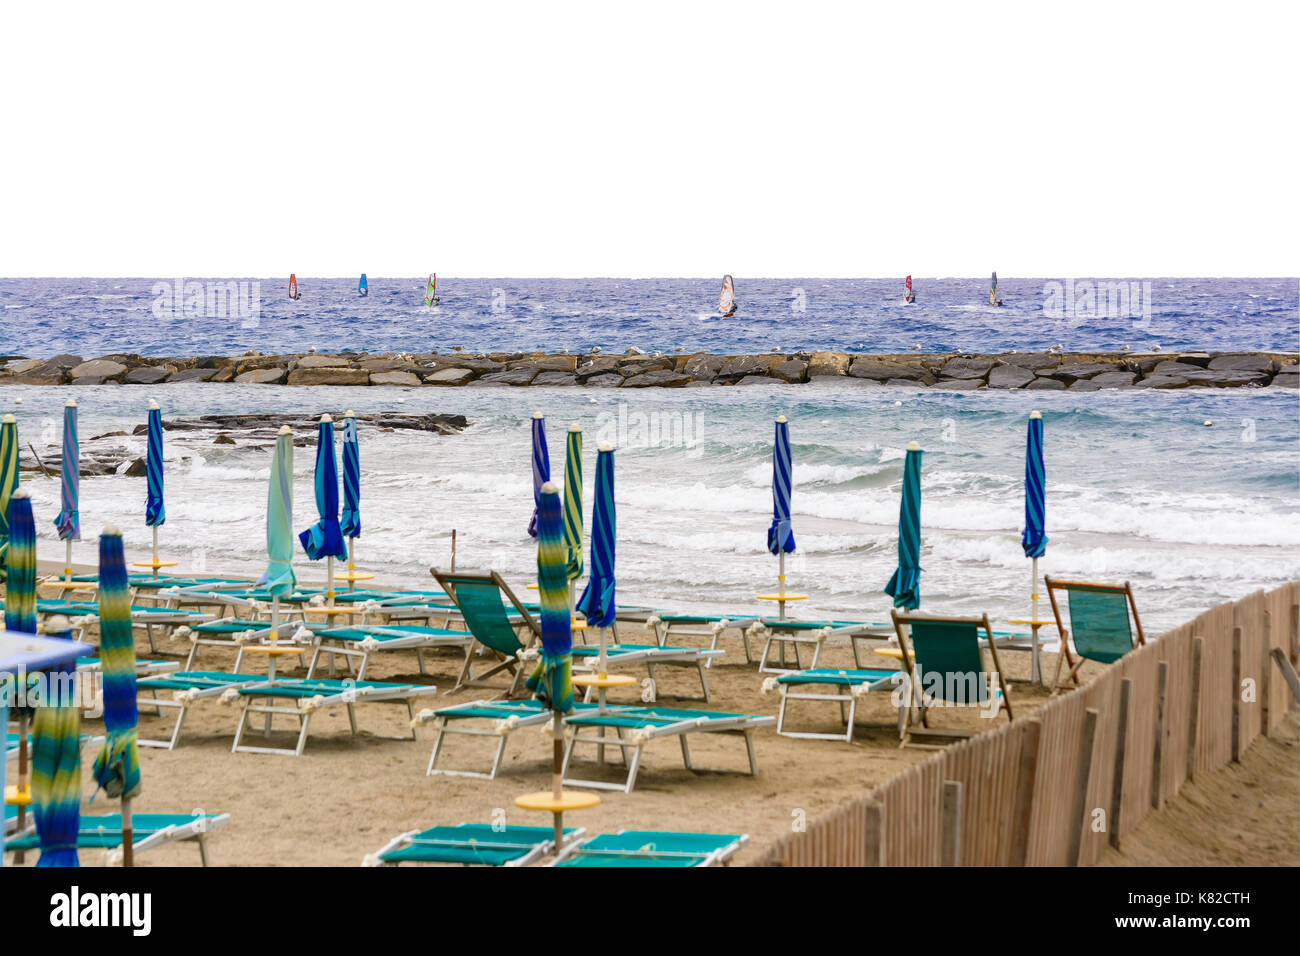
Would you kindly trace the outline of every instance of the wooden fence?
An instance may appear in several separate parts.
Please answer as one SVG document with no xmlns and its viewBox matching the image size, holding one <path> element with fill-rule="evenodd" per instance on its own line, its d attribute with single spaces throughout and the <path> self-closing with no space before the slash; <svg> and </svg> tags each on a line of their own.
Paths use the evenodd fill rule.
<svg viewBox="0 0 1300 956">
<path fill-rule="evenodd" d="M 779 841 L 754 865 L 1088 865 L 1098 862 L 1109 842 L 1115 845 L 1150 812 L 1174 797 L 1188 778 L 1222 769 L 1247 749 L 1256 737 L 1275 728 L 1293 704 L 1291 692 L 1271 654 L 1277 647 L 1293 666 L 1300 666 L 1300 585 L 1300 581 L 1219 606 L 1131 652 L 1081 688 L 1053 698 L 1031 715 L 948 747 Z"/>
</svg>

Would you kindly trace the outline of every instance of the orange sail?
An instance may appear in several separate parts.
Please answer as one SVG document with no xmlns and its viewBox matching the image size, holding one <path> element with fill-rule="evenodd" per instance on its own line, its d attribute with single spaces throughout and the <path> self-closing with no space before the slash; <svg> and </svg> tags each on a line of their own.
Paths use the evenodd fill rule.
<svg viewBox="0 0 1300 956">
<path fill-rule="evenodd" d="M 289 281 L 289 298 L 297 300 L 300 296 L 300 295 L 296 278 L 296 274 L 291 274 Z"/>
</svg>

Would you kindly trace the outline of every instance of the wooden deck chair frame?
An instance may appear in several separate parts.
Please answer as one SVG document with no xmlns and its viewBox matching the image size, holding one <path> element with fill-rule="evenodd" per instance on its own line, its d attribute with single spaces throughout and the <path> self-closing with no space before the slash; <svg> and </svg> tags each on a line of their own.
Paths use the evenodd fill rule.
<svg viewBox="0 0 1300 956">
<path fill-rule="evenodd" d="M 949 738 L 957 740 L 969 738 L 978 732 L 960 729 L 930 727 L 922 684 L 923 678 L 918 678 L 916 658 L 910 645 L 910 625 L 914 622 L 925 622 L 973 625 L 983 629 L 985 641 L 981 644 L 977 640 L 977 653 L 987 649 L 997 678 L 997 688 L 987 687 L 988 693 L 998 693 L 998 711 L 1005 709 L 1009 721 L 1014 720 L 1008 689 L 1008 683 L 1001 667 L 988 616 L 951 616 L 901 612 L 895 608 L 890 611 L 911 685 L 908 698 L 900 708 L 899 730 L 900 734 L 900 747 L 907 747 L 913 735 Z M 920 724 L 925 730 L 914 730 L 913 709 L 917 711 Z M 941 745 L 914 744 L 915 746 L 932 749 L 941 749 Z M 978 703 L 957 706 L 983 706 Z"/>
<path fill-rule="evenodd" d="M 1089 591 L 1125 595 L 1127 607 L 1132 619 L 1130 638 L 1135 640 L 1132 647 L 1145 645 L 1145 638 L 1130 582 L 1126 581 L 1121 585 L 1067 580 L 1045 576 L 1044 581 L 1060 637 L 1060 649 L 1052 685 L 1052 696 L 1064 689 L 1081 686 L 1078 673 L 1086 659 L 1080 652 L 1077 656 L 1070 651 L 1071 633 L 1065 627 L 1055 592 L 1059 590 L 1068 591 Z M 1060 676 L 1063 663 L 1069 664 L 1069 669 L 1063 680 Z"/>
<path fill-rule="evenodd" d="M 455 580 L 472 580 L 495 585 L 499 593 L 509 601 L 522 623 L 514 628 L 520 652 L 526 650 L 542 637 L 540 623 L 528 610 L 497 571 L 444 571 L 432 566 L 429 572 L 460 609 L 459 598 L 456 593 Z M 505 690 L 507 697 L 516 695 L 525 670 L 517 656 L 510 656 L 485 644 L 475 634 L 475 641 L 484 649 L 497 656 L 499 663 L 476 676 L 467 667 L 466 672 L 450 692 L 454 692 L 463 687 L 480 687 Z M 487 679 L 505 670 L 512 675 L 511 682 L 503 688 L 501 684 L 489 684 Z M 527 641 L 519 640 L 520 630 L 527 631 Z M 466 627 L 473 635 L 473 629 L 466 616 Z"/>
</svg>

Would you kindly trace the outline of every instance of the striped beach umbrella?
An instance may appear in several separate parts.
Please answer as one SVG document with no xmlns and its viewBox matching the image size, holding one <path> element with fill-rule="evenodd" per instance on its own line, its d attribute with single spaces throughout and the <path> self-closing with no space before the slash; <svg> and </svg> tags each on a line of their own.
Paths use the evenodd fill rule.
<svg viewBox="0 0 1300 956">
<path fill-rule="evenodd" d="M 568 597 L 568 580 L 565 573 L 565 547 L 563 535 L 562 508 L 559 491 L 555 484 L 548 481 L 540 488 L 537 556 L 542 645 L 541 661 L 525 685 L 558 714 L 567 714 L 572 710 L 573 694 L 571 675 L 571 615 Z"/>
<path fill-rule="evenodd" d="M 919 582 L 922 570 L 920 563 L 921 538 L 920 534 L 921 478 L 921 450 L 918 443 L 912 442 L 908 447 L 905 460 L 900 512 L 898 547 L 899 565 L 883 590 L 893 598 L 894 606 L 914 611 L 920 604 Z"/>
<path fill-rule="evenodd" d="M 792 483 L 792 460 L 787 419 L 782 415 L 776 419 L 773 452 L 773 519 L 767 533 L 767 548 L 774 555 L 783 555 L 795 551 L 796 547 L 792 528 L 791 511 Z"/>
<path fill-rule="evenodd" d="M 541 412 L 535 412 L 532 419 L 531 432 L 532 449 L 531 456 L 534 501 L 535 508 L 528 527 L 528 534 L 534 538 L 538 537 L 538 527 L 541 489 L 544 484 L 550 481 L 550 464 L 545 432 L 545 419 Z"/>
<path fill-rule="evenodd" d="M 345 413 L 343 428 L 343 505 L 340 526 L 341 534 L 348 539 L 348 557 L 351 566 L 355 563 L 355 539 L 361 536 L 362 527 L 360 512 L 360 475 L 359 452 L 356 417 L 351 409 Z"/>
<path fill-rule="evenodd" d="M 275 599 L 292 593 L 298 582 L 292 565 L 293 553 L 292 511 L 293 503 L 293 445 L 291 429 L 285 424 L 279 430 L 273 455 L 268 491 L 267 514 L 267 539 L 268 567 L 257 584 L 265 585 Z"/>
<path fill-rule="evenodd" d="M 33 811 L 41 852 L 37 867 L 78 867 L 77 840 L 82 792 L 80 743 L 81 716 L 72 689 L 75 685 L 75 662 L 68 662 L 45 673 L 52 693 L 48 706 L 37 706 L 33 723 L 33 761 L 31 788 Z M 53 628 L 59 625 L 52 619 L 48 636 L 68 636 L 68 632 L 56 633 Z"/>
<path fill-rule="evenodd" d="M 6 565 L 7 574 L 4 610 L 5 626 L 7 630 L 35 634 L 37 629 L 36 538 L 30 495 L 27 489 L 20 487 L 14 491 L 8 501 L 7 520 L 9 535 Z"/>
<path fill-rule="evenodd" d="M 332 416 L 326 414 L 321 417 L 318 427 L 318 442 L 314 478 L 315 499 L 319 520 L 298 536 L 303 548 L 311 560 L 327 559 L 327 589 L 329 598 L 333 598 L 333 558 L 347 559 L 347 548 L 342 536 L 339 519 L 339 485 Z"/>
<path fill-rule="evenodd" d="M 582 434 L 580 426 L 575 423 L 570 426 L 566 436 L 566 454 L 564 476 L 563 536 L 566 549 L 566 577 L 570 582 L 583 575 L 583 492 L 582 469 Z"/>
<path fill-rule="evenodd" d="M 8 516 L 11 497 L 19 485 L 18 435 L 16 421 L 13 415 L 7 413 L 0 422 L 0 570 L 6 566 L 10 535 Z"/>
<path fill-rule="evenodd" d="M 124 864 L 133 865 L 131 850 L 133 830 L 131 823 L 131 800 L 142 790 L 137 734 L 137 711 L 136 660 L 128 583 L 121 532 L 115 527 L 107 527 L 99 539 L 98 599 L 104 714 L 107 739 L 93 766 L 93 777 L 109 797 L 122 800 L 122 817 Z"/>
<path fill-rule="evenodd" d="M 65 575 L 70 579 L 72 571 L 71 564 L 72 540 L 80 540 L 79 515 L 79 445 L 77 423 L 78 410 L 76 400 L 70 398 L 65 405 L 61 465 L 61 511 L 54 521 L 60 539 L 65 542 Z"/>
<path fill-rule="evenodd" d="M 615 619 L 616 609 L 615 554 L 616 522 L 614 495 L 614 450 L 609 444 L 603 444 L 598 451 L 595 484 L 593 492 L 593 521 L 590 549 L 590 573 L 587 585 L 577 603 L 577 608 L 584 613 L 589 624 L 602 628 L 610 626 Z"/>
<path fill-rule="evenodd" d="M 1031 662 L 1031 680 L 1038 680 L 1040 668 L 1038 637 L 1038 559 L 1045 554 L 1048 538 L 1045 531 L 1045 469 L 1043 455 L 1043 424 L 1040 410 L 1033 410 L 1028 421 L 1025 474 L 1025 524 L 1022 534 L 1022 546 L 1025 556 L 1031 558 L 1032 655 Z"/>
<path fill-rule="evenodd" d="M 153 574 L 157 575 L 159 562 L 158 551 L 158 527 L 165 524 L 163 444 L 163 433 L 160 409 L 156 402 L 151 400 L 148 413 L 146 469 L 147 489 L 146 512 L 146 525 L 152 529 Z"/>
</svg>

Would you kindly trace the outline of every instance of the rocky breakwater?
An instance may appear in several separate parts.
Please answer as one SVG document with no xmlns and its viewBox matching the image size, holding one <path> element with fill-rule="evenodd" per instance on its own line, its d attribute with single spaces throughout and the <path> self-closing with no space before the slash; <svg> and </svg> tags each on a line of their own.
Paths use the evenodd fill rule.
<svg viewBox="0 0 1300 956">
<path fill-rule="evenodd" d="M 861 354 L 804 351 L 741 355 L 643 353 L 635 348 L 623 354 L 468 353 L 455 349 L 446 353 L 320 353 L 162 358 L 123 353 L 87 359 L 70 354 L 44 359 L 0 357 L 0 384 L 37 385 L 155 385 L 165 383 L 226 383 L 301 386 L 565 386 L 599 388 L 738 386 L 773 383 L 800 384 L 829 381 L 966 390 L 978 389 L 1095 391 L 1103 389 L 1213 387 L 1300 388 L 1300 352 L 1197 352 L 1165 353 L 1059 352 L 980 354 Z"/>
</svg>

